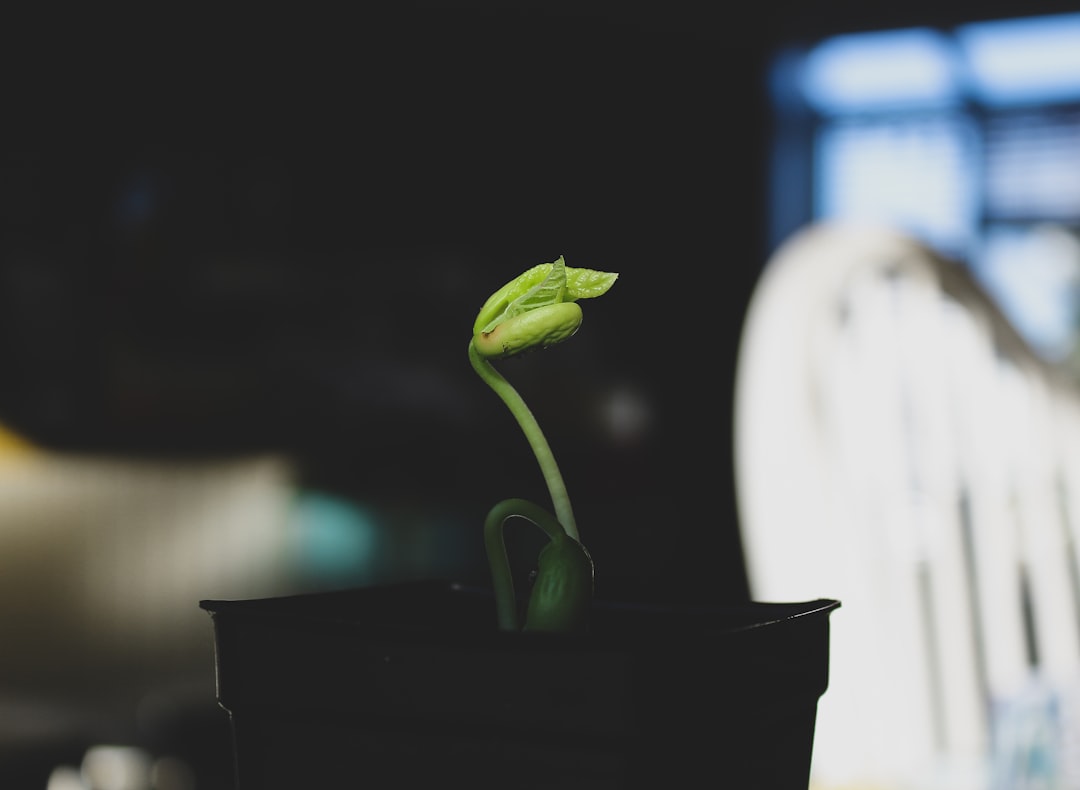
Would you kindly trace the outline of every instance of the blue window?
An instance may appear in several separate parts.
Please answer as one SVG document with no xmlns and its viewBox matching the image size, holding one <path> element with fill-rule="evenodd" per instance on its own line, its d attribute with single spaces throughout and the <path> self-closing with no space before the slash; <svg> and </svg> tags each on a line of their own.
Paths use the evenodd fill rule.
<svg viewBox="0 0 1080 790">
<path fill-rule="evenodd" d="M 1038 353 L 1055 360 L 1068 355 L 1076 343 L 1076 292 L 1080 291 L 1080 13 L 971 23 L 950 29 L 914 28 L 839 35 L 775 53 L 770 73 L 774 122 L 769 245 L 773 249 L 805 223 L 829 219 L 879 220 L 909 232 L 972 271 Z"/>
</svg>

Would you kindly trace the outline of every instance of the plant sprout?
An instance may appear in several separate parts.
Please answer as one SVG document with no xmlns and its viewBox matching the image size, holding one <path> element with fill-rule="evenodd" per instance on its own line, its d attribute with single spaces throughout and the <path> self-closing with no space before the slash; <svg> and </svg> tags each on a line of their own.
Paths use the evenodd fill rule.
<svg viewBox="0 0 1080 790">
<path fill-rule="evenodd" d="M 580 540 L 571 504 L 560 469 L 540 425 L 517 390 L 496 370 L 491 361 L 558 344 L 574 335 L 582 322 L 582 310 L 576 301 L 605 294 L 617 280 L 618 274 L 568 266 L 561 255 L 556 261 L 532 267 L 487 298 L 475 321 L 468 353 L 473 368 L 508 407 L 524 433 L 539 464 L 552 502 L 554 514 L 534 503 L 520 498 L 503 499 L 489 511 L 484 528 L 485 547 L 491 570 L 499 628 L 510 631 L 573 631 L 586 629 L 593 589 L 593 562 Z M 519 620 L 515 591 L 503 533 L 504 524 L 513 517 L 526 519 L 544 531 L 549 540 L 539 554 L 537 571 L 522 624 Z"/>
</svg>

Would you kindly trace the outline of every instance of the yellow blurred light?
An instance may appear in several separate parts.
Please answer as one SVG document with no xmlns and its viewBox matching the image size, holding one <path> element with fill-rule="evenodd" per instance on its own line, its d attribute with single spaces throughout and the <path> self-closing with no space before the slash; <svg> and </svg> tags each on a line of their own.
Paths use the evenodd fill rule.
<svg viewBox="0 0 1080 790">
<path fill-rule="evenodd" d="M 39 448 L 23 436 L 4 425 L 0 423 L 0 459 L 19 458 L 35 455 L 39 452 Z"/>
</svg>

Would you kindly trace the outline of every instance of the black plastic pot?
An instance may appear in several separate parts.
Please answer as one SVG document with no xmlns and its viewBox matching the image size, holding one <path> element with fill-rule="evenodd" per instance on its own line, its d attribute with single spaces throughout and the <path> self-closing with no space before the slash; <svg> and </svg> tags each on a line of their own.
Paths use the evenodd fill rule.
<svg viewBox="0 0 1080 790">
<path fill-rule="evenodd" d="M 363 589 L 254 600 L 200 602 L 214 623 L 218 701 L 232 721 L 238 790 L 289 788 L 544 788 L 604 790 L 618 788 L 807 788 L 818 700 L 828 685 L 829 614 L 840 605 L 836 600 L 708 606 L 595 603 L 589 635 L 515 634 L 496 630 L 491 592 L 446 582 L 411 582 Z"/>
</svg>

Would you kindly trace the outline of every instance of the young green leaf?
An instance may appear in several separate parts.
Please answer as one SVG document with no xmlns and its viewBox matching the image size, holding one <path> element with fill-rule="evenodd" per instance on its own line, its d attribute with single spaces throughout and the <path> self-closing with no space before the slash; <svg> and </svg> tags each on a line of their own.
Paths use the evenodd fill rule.
<svg viewBox="0 0 1080 790">
<path fill-rule="evenodd" d="M 566 291 L 569 298 L 574 300 L 586 298 L 594 298 L 605 294 L 612 286 L 618 277 L 617 273 L 599 271 L 585 268 L 565 267 L 566 275 Z"/>
<path fill-rule="evenodd" d="M 474 335 L 479 349 L 487 356 L 506 356 L 533 347 L 544 347 L 566 339 L 576 331 L 577 325 L 567 326 L 575 315 L 580 322 L 580 311 L 556 310 L 543 310 L 556 305 L 569 304 L 583 298 L 593 298 L 608 292 L 619 274 L 566 266 L 562 255 L 555 262 L 534 266 L 492 294 L 481 309 L 474 323 Z M 518 327 L 514 332 L 504 331 L 502 335 L 513 335 L 515 341 L 508 347 L 505 343 L 495 344 L 489 337 L 497 328 L 534 311 L 540 311 L 550 316 L 550 324 L 540 318 L 540 314 L 534 315 L 527 321 L 528 329 L 534 336 L 530 339 L 525 332 L 525 327 Z"/>
</svg>

